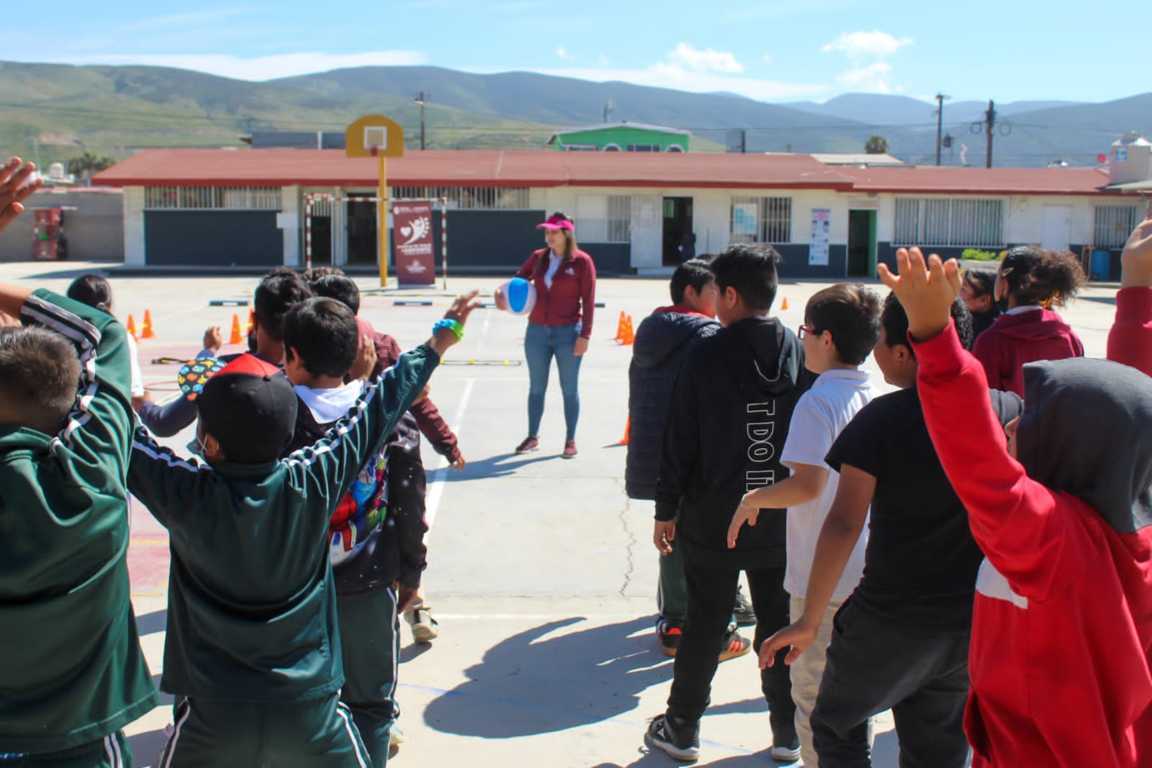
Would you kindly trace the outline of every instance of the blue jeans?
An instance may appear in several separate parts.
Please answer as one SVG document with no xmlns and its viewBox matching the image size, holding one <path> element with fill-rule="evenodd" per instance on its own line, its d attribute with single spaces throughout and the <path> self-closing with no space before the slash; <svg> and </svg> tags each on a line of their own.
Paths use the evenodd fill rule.
<svg viewBox="0 0 1152 768">
<path fill-rule="evenodd" d="M 572 353 L 579 334 L 576 326 L 549 326 L 529 323 L 525 339 L 525 353 L 529 369 L 530 389 L 528 402 L 529 436 L 538 437 L 544 409 L 552 358 L 555 357 L 563 394 L 565 418 L 567 427 L 567 440 L 574 440 L 580 412 L 578 381 L 582 358 Z"/>
</svg>

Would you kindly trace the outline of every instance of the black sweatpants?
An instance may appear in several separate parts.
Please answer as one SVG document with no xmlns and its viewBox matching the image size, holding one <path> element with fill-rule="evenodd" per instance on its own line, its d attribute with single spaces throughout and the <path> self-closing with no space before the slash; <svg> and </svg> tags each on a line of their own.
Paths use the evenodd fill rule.
<svg viewBox="0 0 1152 768">
<path fill-rule="evenodd" d="M 970 751 L 963 730 L 963 714 L 969 687 L 968 663 L 969 630 L 952 631 L 891 621 L 849 600 L 836 615 L 823 680 L 811 720 L 813 739 L 821 768 L 871 768 L 866 719 L 891 708 L 899 741 L 901 768 L 964 768 Z"/>
<path fill-rule="evenodd" d="M 691 546 L 684 546 L 684 558 L 688 597 L 687 618 L 675 660 L 673 684 L 667 712 L 676 717 L 698 722 L 710 703 L 710 691 L 736 599 L 740 570 L 702 563 L 693 553 Z M 754 649 L 758 650 L 763 640 L 789 623 L 789 598 L 783 587 L 785 568 L 746 569 L 753 606 L 758 620 L 754 637 Z M 786 654 L 781 652 L 774 667 L 761 672 L 761 688 L 770 708 L 770 719 L 775 745 L 792 747 L 798 744 L 794 721 L 795 708 L 791 696 L 789 671 L 783 660 Z"/>
</svg>

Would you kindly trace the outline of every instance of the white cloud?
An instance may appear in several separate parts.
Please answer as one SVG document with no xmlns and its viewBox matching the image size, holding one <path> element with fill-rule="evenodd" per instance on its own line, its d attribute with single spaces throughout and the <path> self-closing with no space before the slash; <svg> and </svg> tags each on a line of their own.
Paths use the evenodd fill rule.
<svg viewBox="0 0 1152 768">
<path fill-rule="evenodd" d="M 900 90 L 893 88 L 889 82 L 889 77 L 891 73 L 891 66 L 885 62 L 876 62 L 866 66 L 850 69 L 837 76 L 837 82 L 850 91 L 867 92 L 887 94 Z"/>
<path fill-rule="evenodd" d="M 571 58 L 571 56 L 567 49 L 563 47 L 557 47 L 555 50 L 555 54 L 558 58 L 566 60 Z"/>
<path fill-rule="evenodd" d="M 70 59 L 67 63 L 79 64 L 138 65 L 172 67 L 193 70 L 241 80 L 262 81 L 352 67 L 421 65 L 427 63 L 427 56 L 421 52 L 395 50 L 341 54 L 314 52 L 280 54 L 247 58 L 225 54 L 123 54 L 99 55 Z"/>
<path fill-rule="evenodd" d="M 886 58 L 892 55 L 902 48 L 912 44 L 912 39 L 905 37 L 900 38 L 885 32 L 875 30 L 871 31 L 861 31 L 841 34 L 838 38 L 823 46 L 821 50 L 825 53 L 842 53 L 853 59 L 874 58 Z"/>
<path fill-rule="evenodd" d="M 744 72 L 744 67 L 736 59 L 732 53 L 708 49 L 698 49 L 686 43 L 680 43 L 668 56 L 669 63 L 693 72 L 711 72 L 729 74 L 738 74 Z"/>
</svg>

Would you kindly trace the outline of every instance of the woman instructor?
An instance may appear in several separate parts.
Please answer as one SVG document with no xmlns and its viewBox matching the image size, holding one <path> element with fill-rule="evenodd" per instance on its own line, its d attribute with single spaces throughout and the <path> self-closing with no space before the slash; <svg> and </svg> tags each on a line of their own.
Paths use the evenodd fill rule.
<svg viewBox="0 0 1152 768">
<path fill-rule="evenodd" d="M 552 359 L 556 360 L 563 396 L 567 433 L 562 458 L 571 459 L 577 455 L 575 438 L 580 409 L 578 381 L 582 357 L 587 351 L 593 325 L 595 299 L 596 271 L 592 258 L 577 247 L 574 223 L 562 213 L 555 213 L 536 228 L 544 230 L 547 247 L 534 252 L 519 270 L 516 276 L 532 281 L 538 298 L 530 316 L 525 339 L 525 353 L 530 375 L 528 406 L 529 435 L 516 449 L 517 455 L 539 450 L 539 431 L 543 415 Z"/>
</svg>

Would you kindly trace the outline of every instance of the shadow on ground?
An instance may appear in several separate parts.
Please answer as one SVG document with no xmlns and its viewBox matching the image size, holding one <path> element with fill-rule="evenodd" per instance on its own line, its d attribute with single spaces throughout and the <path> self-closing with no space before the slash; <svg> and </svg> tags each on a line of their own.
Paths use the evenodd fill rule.
<svg viewBox="0 0 1152 768">
<path fill-rule="evenodd" d="M 560 455 L 538 454 L 531 457 L 519 456 L 513 453 L 509 453 L 469 462 L 462 470 L 443 471 L 441 476 L 445 482 L 456 482 L 503 477 L 515 474 L 520 469 L 530 465 L 542 462 L 560 459 Z"/>
<path fill-rule="evenodd" d="M 431 701 L 424 713 L 425 723 L 438 731 L 466 736 L 489 738 L 511 738 L 560 731 L 613 718 L 637 708 L 641 691 L 672 679 L 672 664 L 655 650 L 649 630 L 653 622 L 647 617 L 547 638 L 551 634 L 585 621 L 580 616 L 541 625 L 509 638 L 488 650 L 481 663 L 466 670 L 469 681 Z"/>
</svg>

